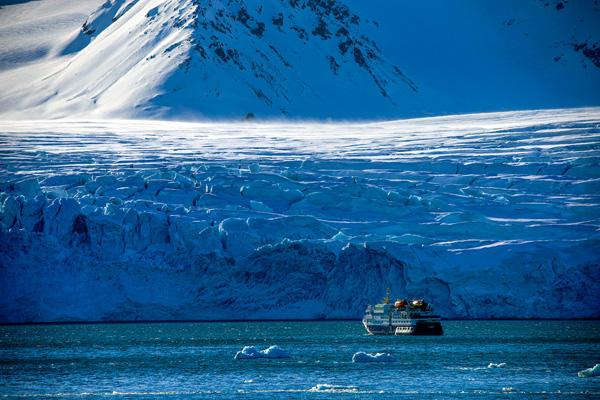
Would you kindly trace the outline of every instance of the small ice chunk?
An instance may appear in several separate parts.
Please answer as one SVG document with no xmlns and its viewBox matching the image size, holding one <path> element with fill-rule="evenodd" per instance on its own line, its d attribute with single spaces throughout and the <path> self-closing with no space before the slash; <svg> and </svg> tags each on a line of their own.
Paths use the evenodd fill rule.
<svg viewBox="0 0 600 400">
<path fill-rule="evenodd" d="M 593 377 L 600 376 L 600 364 L 596 364 L 594 367 L 583 370 L 578 372 L 578 376 L 582 378 Z"/>
<path fill-rule="evenodd" d="M 359 391 L 358 387 L 354 386 L 346 386 L 326 384 L 318 384 L 307 391 L 311 392 L 315 392 L 336 393 L 355 393 Z"/>
<path fill-rule="evenodd" d="M 395 360 L 391 354 L 387 353 L 374 353 L 356 352 L 352 358 L 352 362 L 358 363 L 373 362 L 394 362 Z"/>
<path fill-rule="evenodd" d="M 507 363 L 489 363 L 487 367 L 488 368 L 501 368 L 507 365 L 505 364 Z"/>
<path fill-rule="evenodd" d="M 242 350 L 237 352 L 234 358 L 237 359 L 244 359 L 267 358 L 271 359 L 284 358 L 291 358 L 288 352 L 278 346 L 274 345 L 260 351 L 254 346 L 245 346 Z"/>
<path fill-rule="evenodd" d="M 260 358 L 258 349 L 256 347 L 252 346 L 244 346 L 242 350 L 237 352 L 234 358 L 235 359 L 243 359 Z"/>
<path fill-rule="evenodd" d="M 265 358 L 289 358 L 290 356 L 288 352 L 278 346 L 274 345 L 273 345 L 261 351 L 260 353 L 264 355 Z"/>
</svg>

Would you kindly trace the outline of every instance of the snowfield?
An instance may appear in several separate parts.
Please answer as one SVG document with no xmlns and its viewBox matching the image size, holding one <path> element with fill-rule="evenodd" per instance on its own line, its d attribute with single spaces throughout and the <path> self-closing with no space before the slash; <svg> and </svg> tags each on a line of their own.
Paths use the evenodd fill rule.
<svg viewBox="0 0 600 400">
<path fill-rule="evenodd" d="M 148 121 L 0 121 L 0 322 L 87 320 L 295 318 L 360 318 L 366 304 L 378 301 L 388 286 L 395 296 L 426 297 L 444 317 L 561 317 L 600 317 L 600 108 L 465 115 L 378 123 L 191 123 Z"/>
</svg>

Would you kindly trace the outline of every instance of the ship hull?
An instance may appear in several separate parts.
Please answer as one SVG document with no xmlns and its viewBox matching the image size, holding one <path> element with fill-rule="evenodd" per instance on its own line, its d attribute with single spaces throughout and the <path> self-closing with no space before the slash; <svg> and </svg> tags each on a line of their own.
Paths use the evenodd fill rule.
<svg viewBox="0 0 600 400">
<path fill-rule="evenodd" d="M 443 329 L 440 322 L 418 322 L 414 325 L 408 326 L 400 325 L 396 326 L 392 325 L 374 325 L 363 322 L 363 324 L 368 333 L 372 335 L 382 335 L 413 336 L 436 336 L 443 335 Z"/>
</svg>

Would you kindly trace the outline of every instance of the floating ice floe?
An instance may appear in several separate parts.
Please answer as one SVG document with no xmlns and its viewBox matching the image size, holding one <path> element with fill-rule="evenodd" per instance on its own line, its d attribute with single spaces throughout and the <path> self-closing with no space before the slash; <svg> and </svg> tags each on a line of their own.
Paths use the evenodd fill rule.
<svg viewBox="0 0 600 400">
<path fill-rule="evenodd" d="M 326 384 L 318 384 L 307 391 L 311 392 L 315 392 L 338 393 L 356 393 L 360 390 L 355 386 L 346 386 Z"/>
<path fill-rule="evenodd" d="M 593 377 L 600 376 L 600 364 L 596 364 L 594 367 L 583 370 L 578 372 L 578 376 L 582 378 Z"/>
<path fill-rule="evenodd" d="M 242 350 L 237 352 L 234 358 L 237 359 L 244 359 L 267 358 L 273 359 L 284 358 L 290 358 L 290 354 L 286 351 L 278 346 L 274 345 L 260 351 L 254 346 L 245 346 Z"/>
<path fill-rule="evenodd" d="M 356 352 L 352 358 L 352 362 L 358 363 L 373 362 L 394 362 L 395 360 L 391 354 L 387 353 L 374 353 Z"/>
<path fill-rule="evenodd" d="M 506 366 L 506 363 L 489 363 L 487 367 L 488 368 L 502 368 Z"/>
</svg>

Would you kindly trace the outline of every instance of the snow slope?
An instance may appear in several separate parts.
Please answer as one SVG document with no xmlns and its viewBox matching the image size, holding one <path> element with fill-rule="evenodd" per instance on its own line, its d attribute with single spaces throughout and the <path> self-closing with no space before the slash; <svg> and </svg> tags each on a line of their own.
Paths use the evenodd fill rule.
<svg viewBox="0 0 600 400">
<path fill-rule="evenodd" d="M 96 1 L 96 11 L 91 11 L 92 1 L 74 2 L 43 0 L 0 8 L 0 20 L 11 22 L 0 29 L 0 114 L 3 118 L 122 117 L 185 119 L 194 118 L 242 118 L 250 114 L 261 118 L 378 119 L 466 112 L 600 105 L 600 6 L 597 1 L 516 0 L 505 2 L 438 1 L 432 0 L 418 2 L 282 0 L 259 1 L 133 0 Z M 74 24 L 82 11 L 88 9 L 87 17 Z"/>
<path fill-rule="evenodd" d="M 360 317 L 366 304 L 379 300 L 387 286 L 398 296 L 425 296 L 445 317 L 600 317 L 600 108 L 481 114 L 362 124 L 318 124 L 188 123 L 149 121 L 0 121 L 0 322 L 76 320 Z"/>
<path fill-rule="evenodd" d="M 73 32 L 78 30 L 87 17 L 99 4 L 99 0 L 79 0 L 75 2 L 67 0 L 46 0 L 42 1 L 16 2 L 0 1 L 0 71 L 16 68 L 37 61 L 54 58 L 59 55 L 60 50 L 56 48 L 58 44 L 68 41 Z M 13 85 L 19 82 L 6 82 Z"/>
</svg>

